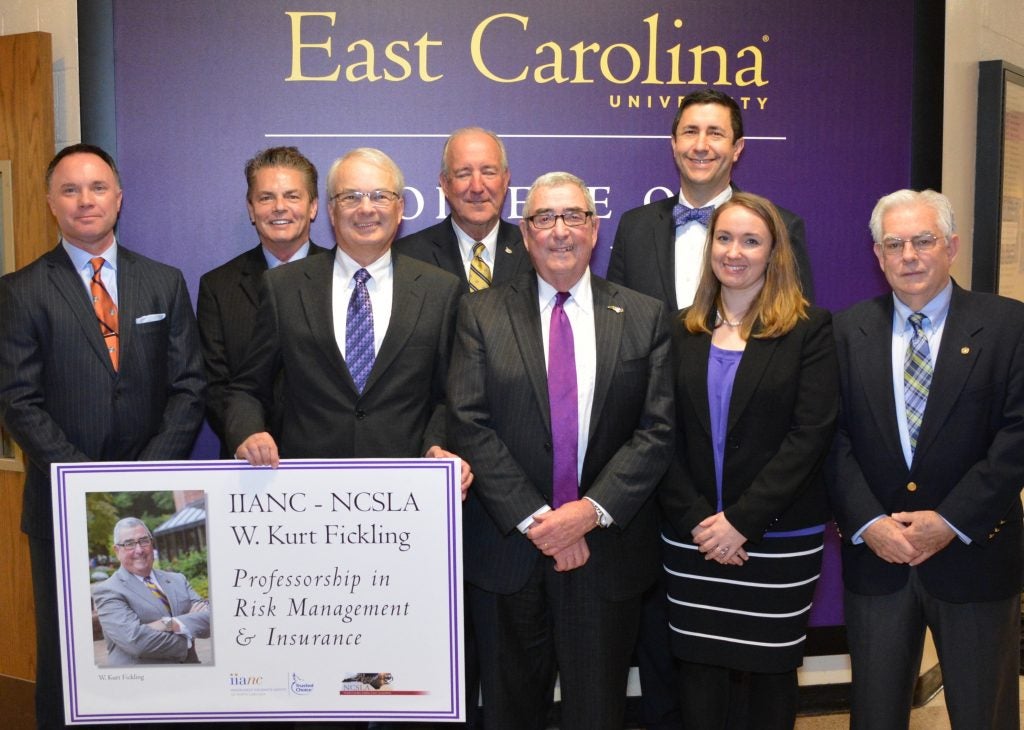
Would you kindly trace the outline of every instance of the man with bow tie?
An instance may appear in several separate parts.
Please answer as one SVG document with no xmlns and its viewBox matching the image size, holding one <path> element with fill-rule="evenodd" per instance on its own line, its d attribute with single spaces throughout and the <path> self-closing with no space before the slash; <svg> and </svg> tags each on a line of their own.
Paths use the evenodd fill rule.
<svg viewBox="0 0 1024 730">
<path fill-rule="evenodd" d="M 738 105 L 730 96 L 713 89 L 705 89 L 685 96 L 673 120 L 671 142 L 674 158 L 680 174 L 680 196 L 653 202 L 626 212 L 619 221 L 607 272 L 608 279 L 665 301 L 671 309 L 684 308 L 692 302 L 700 275 L 707 232 L 707 224 L 714 209 L 729 199 L 736 188 L 731 182 L 731 173 L 744 148 L 742 115 Z M 807 299 L 813 301 L 813 285 L 805 240 L 804 221 L 788 210 L 778 208 L 791 240 L 799 268 L 802 288 Z"/>
<path fill-rule="evenodd" d="M 741 109 L 730 96 L 710 88 L 688 94 L 681 103 L 672 124 L 671 146 L 679 174 L 680 195 L 653 202 L 626 212 L 619 221 L 607 272 L 607 279 L 667 302 L 670 311 L 687 307 L 693 302 L 701 273 L 710 217 L 716 207 L 726 202 L 737 188 L 731 183 L 731 172 L 745 146 Z M 648 728 L 678 727 L 672 659 L 669 653 L 663 586 L 658 586 L 647 596 L 637 653 L 641 681 L 643 718 Z M 798 265 L 804 297 L 813 302 L 813 284 L 805 241 L 804 220 L 779 206 Z"/>
</svg>

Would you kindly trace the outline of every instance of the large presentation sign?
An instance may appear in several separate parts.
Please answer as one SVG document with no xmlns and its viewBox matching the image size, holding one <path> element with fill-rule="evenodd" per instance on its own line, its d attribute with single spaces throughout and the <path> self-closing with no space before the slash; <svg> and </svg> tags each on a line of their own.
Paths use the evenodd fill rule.
<svg viewBox="0 0 1024 730">
<path fill-rule="evenodd" d="M 464 718 L 463 680 L 460 462 L 453 459 L 286 461 L 275 471 L 229 462 L 205 462 L 65 464 L 52 467 L 66 717 L 71 723 L 230 720 L 244 719 L 454 721 Z M 152 572 L 175 607 L 167 612 L 139 579 L 121 569 L 102 582 L 92 582 L 88 529 L 104 496 L 186 489 L 205 493 L 206 519 L 202 528 L 208 550 L 207 595 L 191 602 L 174 593 L 185 579 L 158 558 Z M 186 617 L 189 611 L 206 611 L 186 661 L 163 654 L 171 634 L 148 625 L 158 613 Z M 134 546 L 133 555 L 146 556 L 146 546 Z"/>
</svg>

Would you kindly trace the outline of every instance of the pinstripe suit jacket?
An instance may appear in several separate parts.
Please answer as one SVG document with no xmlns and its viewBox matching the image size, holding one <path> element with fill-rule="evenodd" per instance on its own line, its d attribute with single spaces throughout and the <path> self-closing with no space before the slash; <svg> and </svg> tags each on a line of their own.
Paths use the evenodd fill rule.
<svg viewBox="0 0 1024 730">
<path fill-rule="evenodd" d="M 469 285 L 458 242 L 450 215 L 440 223 L 396 240 L 394 244 L 395 251 L 437 266 L 458 277 L 463 284 L 462 291 L 469 291 Z M 532 268 L 530 260 L 522 240 L 521 232 L 517 226 L 501 220 L 498 228 L 492 286 L 496 286 L 507 283 Z"/>
<path fill-rule="evenodd" d="M 113 370 L 87 291 L 63 247 L 59 245 L 33 263 L 0 279 L 0 418 L 28 458 L 21 529 L 35 537 L 53 539 L 49 465 L 56 462 L 183 459 L 188 457 L 202 419 L 204 382 L 196 322 L 181 272 L 119 246 L 117 279 L 120 358 L 119 372 Z"/>
<path fill-rule="evenodd" d="M 519 590 L 542 555 L 515 526 L 552 499 L 552 438 L 536 273 L 528 272 L 506 286 L 462 297 L 449 381 L 449 436 L 452 450 L 470 462 L 476 477 L 464 507 L 464 552 L 466 580 L 486 590 L 506 594 Z M 657 527 L 652 492 L 670 460 L 674 417 L 666 310 L 663 303 L 593 276 L 592 283 L 597 351 L 596 380 L 588 442 L 579 493 L 594 498 L 616 520 L 612 527 L 586 534 L 591 559 L 581 569 L 605 597 L 614 600 L 638 594 L 653 581 L 659 568 Z"/>
<path fill-rule="evenodd" d="M 122 566 L 112 575 L 93 589 L 93 598 L 108 650 L 108 666 L 166 663 L 195 663 L 199 662 L 194 646 L 190 648 L 185 634 L 154 630 L 144 625 L 168 615 L 167 608 L 142 582 Z M 154 569 L 152 572 L 171 605 L 170 614 L 184 624 L 195 639 L 210 636 L 210 611 L 188 613 L 194 603 L 202 600 L 182 574 Z"/>
</svg>

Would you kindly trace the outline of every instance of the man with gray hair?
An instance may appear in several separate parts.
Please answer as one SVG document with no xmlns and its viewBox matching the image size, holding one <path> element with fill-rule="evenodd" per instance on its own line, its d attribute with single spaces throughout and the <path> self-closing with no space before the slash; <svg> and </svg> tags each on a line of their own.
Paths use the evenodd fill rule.
<svg viewBox="0 0 1024 730">
<path fill-rule="evenodd" d="M 830 468 L 830 499 L 841 534 L 846 618 L 852 666 L 851 728 L 881 730 L 907 727 L 926 629 L 933 630 L 952 728 L 1019 728 L 1018 684 L 1022 530 L 1021 486 L 1024 482 L 1024 303 L 959 288 L 949 274 L 960 247 L 948 198 L 933 191 L 900 190 L 880 199 L 870 219 L 875 255 L 893 292 L 856 305 L 833 318 L 840 366 L 842 408 Z"/>
<path fill-rule="evenodd" d="M 199 663 L 194 639 L 210 637 L 210 604 L 196 593 L 184 575 L 154 568 L 154 539 L 148 527 L 136 517 L 125 517 L 116 524 L 113 531 L 114 548 L 121 567 L 109 578 L 95 587 L 93 597 L 107 647 L 107 666 L 125 666 L 138 664 Z"/>
<path fill-rule="evenodd" d="M 495 133 L 478 127 L 464 127 L 452 133 L 444 145 L 441 170 L 438 180 L 452 213 L 439 223 L 395 241 L 396 251 L 437 266 L 460 278 L 464 291 L 469 292 L 508 282 L 529 269 L 530 263 L 518 227 L 500 219 L 510 180 L 510 172 L 504 144 Z"/>
<path fill-rule="evenodd" d="M 330 256 L 313 256 L 264 274 L 253 341 L 235 379 L 228 388 L 225 429 L 228 445 L 236 457 L 257 465 L 277 466 L 280 458 L 395 458 L 454 456 L 444 448 L 446 382 L 459 283 L 454 276 L 391 250 L 404 208 L 404 176 L 394 161 L 379 149 L 357 147 L 334 162 L 328 174 L 327 199 L 337 246 Z M 268 429 L 277 378 L 281 377 L 281 429 L 276 438 Z M 463 488 L 472 480 L 467 464 L 463 463 Z"/>
<path fill-rule="evenodd" d="M 545 727 L 556 674 L 560 679 L 562 730 L 622 728 L 629 661 L 638 628 L 641 593 L 657 576 L 659 547 L 652 491 L 670 462 L 674 415 L 665 304 L 591 275 L 589 263 L 599 229 L 590 192 L 577 176 L 559 172 L 540 176 L 529 190 L 521 231 L 536 273 L 526 272 L 505 286 L 461 298 L 449 383 L 449 434 L 453 448 L 474 464 L 476 480 L 465 505 L 463 525 L 468 614 L 479 646 L 485 727 L 489 730 L 538 730 Z"/>
</svg>

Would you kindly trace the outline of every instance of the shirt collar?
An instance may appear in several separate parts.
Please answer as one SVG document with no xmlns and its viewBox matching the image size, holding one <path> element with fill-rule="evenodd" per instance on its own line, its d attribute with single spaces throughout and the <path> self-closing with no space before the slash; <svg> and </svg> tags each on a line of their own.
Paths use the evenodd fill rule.
<svg viewBox="0 0 1024 730">
<path fill-rule="evenodd" d="M 260 245 L 269 269 L 273 269 L 282 264 L 300 260 L 307 256 L 310 248 L 310 242 L 308 239 L 303 245 L 299 247 L 287 261 L 283 261 L 277 258 L 273 253 L 268 250 L 266 246 Z"/>
<path fill-rule="evenodd" d="M 572 301 L 584 311 L 592 311 L 593 301 L 590 271 L 588 267 L 575 285 L 569 289 L 570 297 L 568 301 Z M 538 288 L 538 298 L 540 310 L 543 313 L 554 306 L 555 295 L 559 292 L 552 286 L 537 274 Z"/>
<path fill-rule="evenodd" d="M 360 265 L 338 246 L 335 250 L 337 263 L 345 280 L 350 281 L 356 272 L 361 268 L 365 268 L 373 280 L 379 281 L 385 276 L 390 274 L 392 262 L 392 254 L 390 248 L 379 258 L 366 266 Z"/>
<path fill-rule="evenodd" d="M 500 222 L 496 223 L 486 236 L 480 239 L 475 239 L 470 236 L 458 226 L 453 218 L 451 223 L 457 239 L 462 256 L 464 261 L 470 261 L 473 257 L 473 251 L 474 245 L 478 240 L 483 243 L 487 252 L 493 254 L 497 244 L 497 233 Z"/>
<path fill-rule="evenodd" d="M 702 206 L 696 206 L 691 204 L 684 196 L 682 189 L 679 192 L 679 202 L 684 205 L 691 208 L 698 208 L 712 206 L 716 208 L 731 198 L 733 193 L 733 189 L 731 185 L 727 185 L 723 191 Z"/>
<path fill-rule="evenodd" d="M 61 237 L 61 244 L 71 260 L 76 271 L 84 269 L 88 265 L 91 269 L 91 259 L 95 257 L 93 254 L 69 243 Z M 104 260 L 113 270 L 116 274 L 117 268 L 117 249 L 118 247 L 116 237 L 114 243 L 110 246 L 100 255 Z"/>
<path fill-rule="evenodd" d="M 910 326 L 907 320 L 915 311 L 919 311 L 926 316 L 933 331 L 941 325 L 948 314 L 953 286 L 951 278 L 946 286 L 931 300 L 919 310 L 913 310 L 903 302 L 893 293 L 894 309 L 894 322 L 898 327 L 898 332 Z"/>
</svg>

